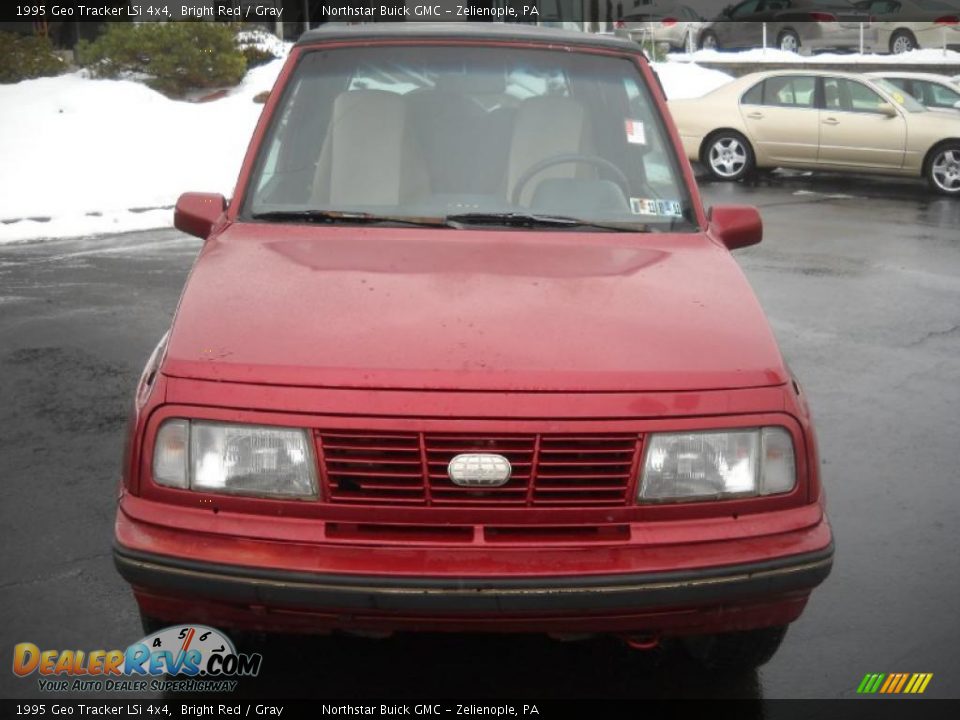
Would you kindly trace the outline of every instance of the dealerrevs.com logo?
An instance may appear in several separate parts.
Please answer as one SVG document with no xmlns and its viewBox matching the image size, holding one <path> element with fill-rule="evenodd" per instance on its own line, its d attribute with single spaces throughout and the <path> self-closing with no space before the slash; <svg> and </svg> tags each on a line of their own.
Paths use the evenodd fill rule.
<svg viewBox="0 0 960 720">
<path fill-rule="evenodd" d="M 164 692 L 228 692 L 235 689 L 238 677 L 254 677 L 259 673 L 262 662 L 261 654 L 238 653 L 232 641 L 220 631 L 203 625 L 175 625 L 146 636 L 123 650 L 43 650 L 29 641 L 14 646 L 13 673 L 24 678 L 37 674 L 38 690 L 46 692 L 106 691 L 121 692 L 157 691 Z"/>
</svg>

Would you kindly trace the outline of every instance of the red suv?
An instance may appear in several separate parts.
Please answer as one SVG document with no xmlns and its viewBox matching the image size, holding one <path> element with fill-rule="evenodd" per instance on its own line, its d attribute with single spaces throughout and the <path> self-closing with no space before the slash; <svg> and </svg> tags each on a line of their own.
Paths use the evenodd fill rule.
<svg viewBox="0 0 960 720">
<path fill-rule="evenodd" d="M 752 207 L 717 207 L 705 212 L 655 76 L 634 42 L 508 25 L 436 25 L 345 26 L 308 32 L 295 46 L 262 113 L 231 202 L 218 195 L 184 194 L 176 205 L 175 226 L 205 240 L 166 337 L 158 345 L 137 388 L 116 522 L 115 564 L 131 585 L 147 628 L 186 620 L 237 629 L 291 632 L 495 631 L 540 632 L 562 637 L 611 632 L 640 647 L 677 635 L 706 664 L 758 664 L 768 659 L 832 565 L 832 549 L 812 425 L 805 399 L 782 358 L 761 308 L 729 250 L 761 241 L 761 220 Z"/>
</svg>

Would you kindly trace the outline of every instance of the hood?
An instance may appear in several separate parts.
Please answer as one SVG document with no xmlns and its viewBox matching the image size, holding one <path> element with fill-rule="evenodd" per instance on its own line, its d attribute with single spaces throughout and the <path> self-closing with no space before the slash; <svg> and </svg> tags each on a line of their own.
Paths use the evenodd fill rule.
<svg viewBox="0 0 960 720">
<path fill-rule="evenodd" d="M 783 362 L 762 311 L 732 255 L 702 234 L 639 234 L 337 227 L 246 223 L 232 225 L 204 246 L 181 298 L 162 371 L 175 377 L 295 386 L 513 391 L 679 391 L 778 385 L 787 381 Z"/>
</svg>

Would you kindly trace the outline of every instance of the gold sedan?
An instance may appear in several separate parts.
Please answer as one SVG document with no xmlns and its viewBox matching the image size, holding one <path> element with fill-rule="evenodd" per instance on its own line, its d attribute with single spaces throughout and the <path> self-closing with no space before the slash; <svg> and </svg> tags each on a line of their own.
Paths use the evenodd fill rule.
<svg viewBox="0 0 960 720">
<path fill-rule="evenodd" d="M 717 180 L 736 181 L 758 169 L 778 167 L 924 177 L 937 192 L 960 197 L 960 120 L 943 113 L 931 112 L 914 99 L 886 81 L 848 73 L 799 70 L 756 73 L 741 77 L 700 98 L 669 101 L 669 105 L 689 159 L 700 161 Z"/>
</svg>

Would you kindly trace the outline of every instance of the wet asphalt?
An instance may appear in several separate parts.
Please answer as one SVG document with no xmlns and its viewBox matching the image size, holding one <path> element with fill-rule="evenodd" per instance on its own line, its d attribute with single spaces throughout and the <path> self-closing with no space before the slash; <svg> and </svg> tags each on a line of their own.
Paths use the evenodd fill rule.
<svg viewBox="0 0 960 720">
<path fill-rule="evenodd" d="M 774 660 L 754 674 L 720 675 L 700 671 L 673 648 L 642 656 L 608 640 L 561 644 L 541 637 L 433 635 L 374 641 L 356 638 L 267 638 L 254 649 L 265 654 L 261 677 L 241 682 L 238 693 L 250 697 L 669 697 L 850 698 L 866 672 L 933 672 L 929 697 L 960 697 L 960 562 L 957 531 L 960 506 L 960 199 L 937 199 L 920 184 L 865 178 L 774 176 L 750 185 L 704 184 L 706 202 L 757 204 L 765 220 L 765 242 L 736 254 L 771 320 L 785 356 L 805 386 L 815 416 L 837 552 L 833 574 L 817 592 Z M 111 532 L 123 426 L 134 384 L 147 355 L 165 329 L 200 243 L 171 230 L 0 246 L 0 632 L 0 667 L 8 669 L 14 643 L 30 641 L 44 648 L 122 649 L 141 635 L 133 598 L 111 564 Z M 0 697 L 37 697 L 36 675 L 26 681 L 0 669 Z"/>
</svg>

